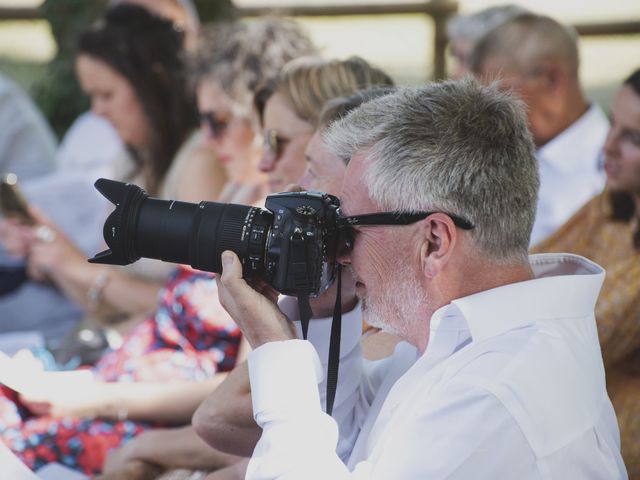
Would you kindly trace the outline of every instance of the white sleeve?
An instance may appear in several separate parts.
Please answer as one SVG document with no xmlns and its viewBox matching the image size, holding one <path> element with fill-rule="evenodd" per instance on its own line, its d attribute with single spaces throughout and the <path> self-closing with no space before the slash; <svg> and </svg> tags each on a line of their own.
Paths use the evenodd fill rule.
<svg viewBox="0 0 640 480">
<path fill-rule="evenodd" d="M 347 458 L 358 434 L 362 419 L 357 417 L 366 414 L 369 399 L 361 396 L 361 382 L 363 365 L 360 344 L 362 324 L 360 306 L 343 315 L 338 382 L 332 418 L 324 413 L 326 385 L 326 373 L 331 323 L 332 319 L 313 319 L 310 324 L 308 341 L 297 340 L 267 343 L 249 354 L 249 367 L 255 421 L 263 428 L 263 434 L 253 454 L 247 478 L 280 478 L 285 472 L 275 471 L 282 466 L 287 467 L 292 464 L 283 461 L 283 455 L 304 467 L 307 455 L 314 455 L 319 441 L 327 453 L 321 462 L 329 468 L 331 464 L 347 471 L 341 459 Z M 291 317 L 295 317 L 295 311 L 285 298 L 279 306 Z M 304 431 L 315 432 L 309 444 L 302 440 L 308 438 Z"/>
<path fill-rule="evenodd" d="M 248 467 L 246 479 L 297 479 L 308 478 L 309 465 L 321 465 L 321 478 L 339 478 L 331 472 L 347 472 L 346 467 L 336 453 L 338 438 L 338 426 L 332 418 L 322 411 L 318 386 L 323 377 L 322 367 L 315 349 L 308 341 L 292 340 L 284 342 L 274 342 L 263 345 L 249 354 L 249 362 L 254 418 L 263 431 L 262 435 L 254 451 Z"/>
<path fill-rule="evenodd" d="M 276 479 L 281 480 L 385 480 L 398 478 L 440 480 L 532 478 L 535 459 L 518 425 L 501 403 L 490 393 L 467 382 L 450 385 L 431 395 L 425 392 L 424 407 L 416 411 L 399 410 L 400 417 L 394 416 L 394 427 L 388 431 L 385 438 L 378 438 L 367 456 L 350 471 L 340 460 L 335 451 L 338 435 L 337 425 L 333 419 L 322 412 L 315 382 L 320 381 L 322 373 L 317 354 L 309 342 L 294 340 L 263 345 L 252 353 L 249 359 L 255 418 L 264 431 L 249 464 L 246 478 L 250 480 Z"/>
</svg>

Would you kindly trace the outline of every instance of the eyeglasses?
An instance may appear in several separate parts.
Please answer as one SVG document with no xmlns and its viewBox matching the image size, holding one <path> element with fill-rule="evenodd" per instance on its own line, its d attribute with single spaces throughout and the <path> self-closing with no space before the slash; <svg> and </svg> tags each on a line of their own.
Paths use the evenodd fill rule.
<svg viewBox="0 0 640 480">
<path fill-rule="evenodd" d="M 417 222 L 435 213 L 443 213 L 451 218 L 451 219 L 456 226 L 464 230 L 471 230 L 475 227 L 471 221 L 456 215 L 444 212 L 430 211 L 426 211 L 410 213 L 406 212 L 385 212 L 373 213 L 350 216 L 343 216 L 338 208 L 336 224 L 341 230 L 344 244 L 349 248 L 353 247 L 354 237 L 354 233 L 351 227 L 359 225 L 376 225 L 380 226 L 387 225 L 409 225 Z"/>
<path fill-rule="evenodd" d="M 204 111 L 199 113 L 200 123 L 208 128 L 211 134 L 215 138 L 219 138 L 223 135 L 229 124 L 230 119 L 220 119 L 214 111 Z"/>
<path fill-rule="evenodd" d="M 278 135 L 278 131 L 274 129 L 267 129 L 264 133 L 264 146 L 265 154 L 269 155 L 274 160 L 278 158 L 282 152 L 285 145 L 291 140 L 283 138 Z"/>
</svg>

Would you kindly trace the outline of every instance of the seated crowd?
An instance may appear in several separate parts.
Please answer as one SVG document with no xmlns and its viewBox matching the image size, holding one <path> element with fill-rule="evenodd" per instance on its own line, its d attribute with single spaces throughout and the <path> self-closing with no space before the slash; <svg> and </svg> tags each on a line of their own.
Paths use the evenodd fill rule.
<svg viewBox="0 0 640 480">
<path fill-rule="evenodd" d="M 297 22 L 271 17 L 200 24 L 189 0 L 118 0 L 78 37 L 74 70 L 92 106 L 70 130 L 57 153 L 93 151 L 90 127 L 106 145 L 98 166 L 75 178 L 71 161 L 54 161 L 53 139 L 28 97 L 12 106 L 32 122 L 33 140 L 0 145 L 0 174 L 16 173 L 36 190 L 65 176 L 80 185 L 101 175 L 140 186 L 153 197 L 184 202 L 210 201 L 264 207 L 267 196 L 281 192 L 326 192 L 340 199 L 334 226 L 322 224 L 327 239 L 323 279 L 333 270 L 333 281 L 314 295 L 281 295 L 264 276 L 246 276 L 253 259 L 210 244 L 216 272 L 144 258 L 126 266 L 88 263 L 87 239 L 101 233 L 88 221 L 70 229 L 61 218 L 86 215 L 81 196 L 69 208 L 32 202 L 27 217 L 0 217 L 0 332 L 21 332 L 27 326 L 48 340 L 0 357 L 0 446 L 34 472 L 54 462 L 95 479 L 547 479 L 640 479 L 640 294 L 640 213 L 640 68 L 621 83 L 608 116 L 586 94 L 580 80 L 576 31 L 549 17 L 509 4 L 453 18 L 447 31 L 456 63 L 451 80 L 415 87 L 398 87 L 387 73 L 357 56 L 341 60 L 323 58 Z M 298 228 L 288 236 L 271 233 L 265 243 L 283 241 L 279 256 L 292 258 L 290 277 L 301 278 L 299 239 L 306 242 Z M 51 153 L 36 166 L 26 147 Z M 102 204 L 94 219 L 103 224 L 113 207 Z M 301 218 L 316 211 L 304 205 L 295 212 Z"/>
</svg>

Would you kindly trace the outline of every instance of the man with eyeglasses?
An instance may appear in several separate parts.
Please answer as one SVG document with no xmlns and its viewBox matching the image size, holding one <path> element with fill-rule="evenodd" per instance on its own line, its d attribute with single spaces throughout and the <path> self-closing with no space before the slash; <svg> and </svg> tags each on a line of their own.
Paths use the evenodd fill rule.
<svg viewBox="0 0 640 480">
<path fill-rule="evenodd" d="M 295 338 L 293 326 L 271 301 L 243 282 L 240 261 L 230 251 L 223 254 L 224 271 L 219 282 L 219 297 L 255 349 L 248 357 L 254 416 L 263 433 L 247 469 L 247 479 L 458 479 L 627 478 L 620 455 L 617 422 L 607 395 L 593 309 L 605 271 L 587 259 L 569 254 L 527 255 L 539 183 L 536 160 L 524 113 L 509 95 L 467 80 L 402 90 L 367 103 L 333 126 L 326 137 L 335 155 L 350 159 L 341 196 L 342 226 L 352 232 L 339 260 L 353 270 L 365 318 L 369 323 L 399 335 L 403 340 L 390 358 L 364 368 L 358 344 L 360 325 L 344 323 L 336 408 L 351 408 L 352 414 L 339 425 L 324 412 L 317 385 L 324 377 L 317 351 L 326 348 L 327 338 L 304 341 Z M 339 428 L 341 437 L 352 439 L 353 448 L 345 466 L 335 453 Z"/>
</svg>

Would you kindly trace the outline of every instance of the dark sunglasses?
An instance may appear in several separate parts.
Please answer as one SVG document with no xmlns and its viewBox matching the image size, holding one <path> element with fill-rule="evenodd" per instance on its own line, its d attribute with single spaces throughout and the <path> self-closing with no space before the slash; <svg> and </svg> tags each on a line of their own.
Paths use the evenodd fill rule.
<svg viewBox="0 0 640 480">
<path fill-rule="evenodd" d="M 227 119 L 222 120 L 217 117 L 214 111 L 204 111 L 199 113 L 200 124 L 207 126 L 213 137 L 218 138 L 223 135 L 229 124 L 229 120 Z"/>
<path fill-rule="evenodd" d="M 411 213 L 401 212 L 385 212 L 373 213 L 350 216 L 343 216 L 338 208 L 336 224 L 340 229 L 343 243 L 349 248 L 353 247 L 354 238 L 354 233 L 351 227 L 359 225 L 377 225 L 381 226 L 386 225 L 409 225 L 417 222 L 435 213 L 443 213 L 451 218 L 454 224 L 459 228 L 466 230 L 470 230 L 474 228 L 473 223 L 466 219 L 453 214 L 450 214 L 445 212 L 427 211 Z"/>
</svg>

